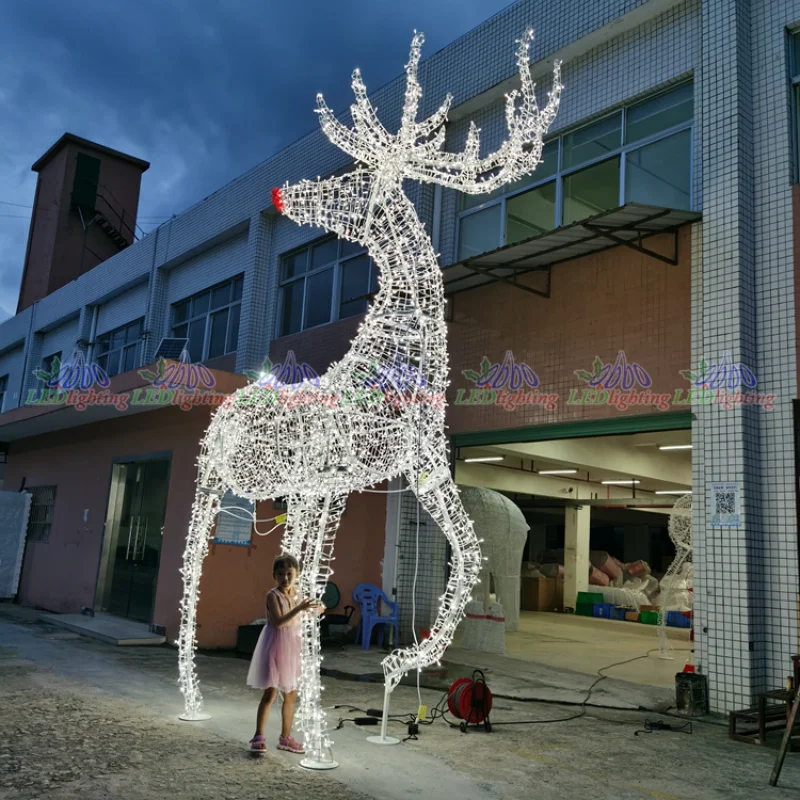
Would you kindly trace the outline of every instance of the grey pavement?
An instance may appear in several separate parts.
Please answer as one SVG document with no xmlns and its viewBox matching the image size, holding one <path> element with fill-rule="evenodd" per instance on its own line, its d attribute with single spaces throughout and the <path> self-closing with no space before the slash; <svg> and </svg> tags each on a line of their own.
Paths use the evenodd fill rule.
<svg viewBox="0 0 800 800">
<path fill-rule="evenodd" d="M 110 699 L 109 725 L 122 727 L 134 710 L 170 730 L 176 746 L 200 731 L 217 738 L 228 762 L 215 768 L 212 755 L 187 743 L 185 769 L 207 775 L 207 790 L 170 789 L 173 798 L 210 798 L 214 770 L 225 769 L 233 782 L 224 797 L 254 797 L 244 785 L 263 774 L 263 796 L 275 796 L 279 782 L 290 775 L 303 798 L 329 795 L 404 800 L 414 797 L 508 800 L 529 796 L 569 800 L 633 800 L 640 798 L 724 800 L 758 797 L 796 798 L 800 789 L 800 755 L 789 754 L 779 788 L 766 785 L 774 761 L 776 738 L 768 748 L 730 742 L 719 720 L 693 722 L 691 735 L 676 730 L 686 720 L 633 709 L 652 707 L 653 696 L 644 688 L 606 679 L 596 697 L 599 706 L 585 708 L 529 700 L 553 698 L 581 702 L 592 676 L 544 670 L 530 664 L 512 683 L 506 657 L 488 657 L 480 661 L 495 692 L 492 734 L 477 730 L 464 735 L 438 720 L 420 731 L 419 738 L 393 747 L 371 745 L 364 740 L 378 728 L 360 728 L 345 719 L 333 735 L 339 768 L 310 777 L 290 754 L 274 753 L 254 772 L 244 748 L 253 731 L 258 693 L 244 686 L 248 660 L 221 653 L 199 653 L 197 661 L 209 721 L 179 724 L 183 701 L 177 688 L 176 651 L 170 647 L 115 647 L 42 622 L 37 613 L 0 603 L 0 705 L 3 701 L 3 674 L 30 673 L 39 686 L 66 680 L 87 688 L 85 704 L 98 703 L 97 692 Z M 381 706 L 382 685 L 364 679 L 373 676 L 380 652 L 327 651 L 324 666 L 334 674 L 346 666 L 349 680 L 325 677 L 325 703 L 330 722 L 363 714 L 363 709 Z M 448 655 L 447 677 L 431 678 L 431 688 L 421 688 L 422 702 L 433 708 L 442 696 L 441 685 L 473 666 L 474 659 L 456 651 Z M 399 686 L 392 697 L 392 712 L 399 714 L 416 709 L 418 699 L 415 687 Z M 119 795 L 103 776 L 97 779 L 109 794 L 73 790 L 85 800 Z M 673 731 L 641 733 L 646 719 L 659 719 L 673 726 Z M 47 793 L 5 792 L 0 780 L 0 800 L 52 797 Z M 144 758 L 159 760 L 160 753 L 147 753 L 146 735 L 133 735 Z M 277 738 L 277 713 L 268 724 L 267 739 Z M 137 780 L 135 768 L 115 778 L 119 782 Z M 405 727 L 395 722 L 389 732 L 404 738 Z M 69 785 L 65 786 L 54 798 L 69 797 Z M 526 703 L 513 698 L 515 690 L 525 693 Z M 274 767 L 285 769 L 283 779 Z"/>
</svg>

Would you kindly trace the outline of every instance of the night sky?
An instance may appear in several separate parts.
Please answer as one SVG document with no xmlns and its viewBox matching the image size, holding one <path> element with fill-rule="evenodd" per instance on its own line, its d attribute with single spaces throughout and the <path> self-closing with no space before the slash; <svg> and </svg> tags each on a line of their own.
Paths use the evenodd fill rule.
<svg viewBox="0 0 800 800">
<path fill-rule="evenodd" d="M 4 4 L 0 44 L 0 320 L 15 312 L 36 178 L 29 166 L 67 131 L 152 162 L 143 179 L 139 221 L 145 232 L 195 203 L 308 132 L 316 125 L 315 95 L 320 90 L 337 113 L 351 104 L 350 73 L 358 65 L 371 92 L 402 72 L 414 28 L 425 32 L 424 59 L 510 4 L 508 0 L 371 0 L 296 0 L 279 4 L 271 0 L 39 0 Z"/>
</svg>

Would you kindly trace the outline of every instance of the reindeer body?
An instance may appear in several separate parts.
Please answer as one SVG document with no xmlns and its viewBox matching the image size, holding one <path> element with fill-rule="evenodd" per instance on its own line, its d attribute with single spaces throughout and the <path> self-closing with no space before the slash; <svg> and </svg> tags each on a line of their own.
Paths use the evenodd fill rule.
<svg viewBox="0 0 800 800">
<path fill-rule="evenodd" d="M 463 155 L 441 152 L 450 97 L 430 119 L 415 122 L 421 92 L 416 76 L 423 36 L 416 34 L 412 45 L 401 130 L 391 136 L 378 120 L 357 70 L 352 77 L 356 102 L 351 108 L 355 129 L 344 127 L 317 96 L 323 130 L 333 142 L 355 158 L 358 169 L 342 177 L 300 183 L 273 190 L 274 206 L 296 222 L 314 225 L 364 245 L 380 270 L 379 290 L 345 356 L 322 375 L 318 385 L 279 386 L 272 379 L 245 387 L 230 397 L 215 413 L 202 444 L 197 492 L 184 560 L 184 594 L 179 647 L 181 686 L 186 702 L 186 718 L 197 718 L 202 704 L 194 667 L 196 613 L 200 572 L 221 496 L 227 491 L 255 500 L 288 497 L 288 518 L 282 548 L 301 560 L 300 592 L 320 599 L 332 572 L 333 544 L 347 495 L 401 475 L 449 540 L 452 556 L 450 575 L 430 637 L 411 647 L 394 651 L 383 662 L 388 694 L 406 672 L 438 661 L 449 644 L 481 567 L 480 547 L 452 480 L 444 420 L 448 368 L 443 280 L 430 240 L 401 184 L 407 178 L 439 183 L 473 193 L 486 193 L 533 170 L 540 161 L 543 135 L 556 113 L 559 92 L 558 71 L 550 101 L 542 112 L 536 105 L 528 67 L 529 32 L 518 48 L 523 104 L 516 108 L 517 92 L 508 95 L 507 109 L 510 137 L 495 153 L 480 160 L 478 130 L 472 125 Z M 302 673 L 299 716 L 311 765 L 326 765 L 332 761 L 320 703 L 318 621 L 306 614 L 302 628 Z M 418 379 L 410 386 L 398 381 L 377 397 L 370 389 L 376 366 L 409 368 Z"/>
<path fill-rule="evenodd" d="M 228 488 L 238 495 L 258 499 L 300 495 L 309 491 L 322 495 L 334 490 L 357 491 L 410 471 L 420 424 L 426 429 L 443 429 L 447 369 L 442 279 L 431 245 L 409 202 L 397 189 L 384 217 L 372 219 L 369 231 L 359 231 L 380 269 L 380 289 L 345 358 L 329 367 L 317 383 L 284 387 L 269 379 L 240 389 L 215 413 L 203 444 L 215 457 Z M 371 388 L 375 365 L 405 365 L 412 363 L 417 385 L 390 384 L 379 396 Z M 386 230 L 408 225 L 416 246 L 414 273 L 386 280 L 409 253 L 396 249 Z M 281 193 L 285 211 L 292 209 L 290 192 Z M 424 300 L 418 300 L 422 287 Z"/>
</svg>

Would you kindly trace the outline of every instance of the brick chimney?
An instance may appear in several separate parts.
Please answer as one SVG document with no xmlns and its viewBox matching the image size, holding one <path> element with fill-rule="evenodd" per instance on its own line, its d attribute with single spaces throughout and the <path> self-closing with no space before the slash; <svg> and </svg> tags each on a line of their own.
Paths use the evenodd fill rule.
<svg viewBox="0 0 800 800">
<path fill-rule="evenodd" d="M 137 239 L 136 224 L 142 173 L 150 167 L 149 163 L 66 132 L 32 167 L 38 176 L 17 313 L 78 277 L 133 243 Z"/>
</svg>

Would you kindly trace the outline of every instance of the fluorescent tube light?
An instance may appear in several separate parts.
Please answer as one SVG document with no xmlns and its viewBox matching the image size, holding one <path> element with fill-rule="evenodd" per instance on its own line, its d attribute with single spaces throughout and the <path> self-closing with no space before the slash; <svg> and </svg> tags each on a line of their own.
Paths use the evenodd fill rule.
<svg viewBox="0 0 800 800">
<path fill-rule="evenodd" d="M 537 474 L 544 475 L 562 475 L 575 474 L 579 471 L 576 469 L 564 469 L 562 470 L 541 470 L 537 471 Z"/>
<path fill-rule="evenodd" d="M 464 458 L 465 463 L 491 462 L 496 461 L 500 461 L 504 460 L 504 456 L 493 456 L 489 457 Z"/>
</svg>

